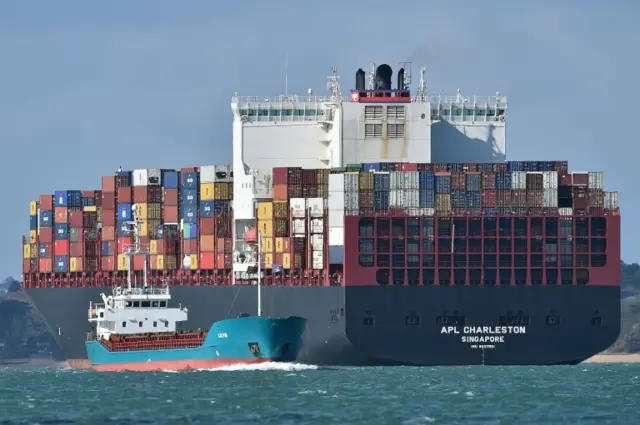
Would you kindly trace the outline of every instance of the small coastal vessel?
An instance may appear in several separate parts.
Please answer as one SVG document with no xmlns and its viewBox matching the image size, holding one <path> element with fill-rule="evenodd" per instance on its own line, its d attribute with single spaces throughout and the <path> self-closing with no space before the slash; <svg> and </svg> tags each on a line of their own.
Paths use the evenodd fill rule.
<svg viewBox="0 0 640 425">
<path fill-rule="evenodd" d="M 295 360 L 302 345 L 302 338 L 306 325 L 306 319 L 302 317 L 272 318 L 261 316 L 261 285 L 258 279 L 258 315 L 226 319 L 214 322 L 208 330 L 179 331 L 177 324 L 188 320 L 188 308 L 182 305 L 171 306 L 170 285 L 149 286 L 145 272 L 141 286 L 132 281 L 132 256 L 143 256 L 146 270 L 148 252 L 141 249 L 138 227 L 142 221 L 136 215 L 136 208 L 132 206 L 132 220 L 124 223 L 132 229 L 134 244 L 126 248 L 129 261 L 126 288 L 115 286 L 111 297 L 101 293 L 103 303 L 89 305 L 89 321 L 96 324 L 95 332 L 89 334 L 86 343 L 87 354 L 91 369 L 101 371 L 144 371 L 209 369 L 238 364 L 252 364 L 266 362 L 289 362 Z M 260 249 L 258 244 L 258 258 L 260 258 Z"/>
</svg>

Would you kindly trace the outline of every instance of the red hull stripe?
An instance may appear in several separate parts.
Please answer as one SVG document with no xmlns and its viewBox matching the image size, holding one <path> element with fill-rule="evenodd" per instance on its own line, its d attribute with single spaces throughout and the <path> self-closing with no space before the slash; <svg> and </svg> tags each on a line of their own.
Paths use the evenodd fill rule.
<svg viewBox="0 0 640 425">
<path fill-rule="evenodd" d="M 273 359 L 267 358 L 259 358 L 253 359 L 249 358 L 233 359 L 210 359 L 178 360 L 165 361 L 143 362 L 119 363 L 96 365 L 92 365 L 91 369 L 98 371 L 109 371 L 113 372 L 124 371 L 183 371 L 201 369 L 210 369 L 242 364 L 256 364 L 274 361 Z"/>
</svg>

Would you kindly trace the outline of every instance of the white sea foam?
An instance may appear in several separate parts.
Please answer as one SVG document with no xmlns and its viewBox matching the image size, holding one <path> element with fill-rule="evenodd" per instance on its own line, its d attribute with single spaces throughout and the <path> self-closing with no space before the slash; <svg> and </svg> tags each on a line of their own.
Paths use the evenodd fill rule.
<svg viewBox="0 0 640 425">
<path fill-rule="evenodd" d="M 318 366 L 298 363 L 291 363 L 265 362 L 267 363 L 249 364 L 239 364 L 210 369 L 197 369 L 197 371 L 232 371 L 277 371 L 294 372 L 299 371 L 314 370 L 318 369 Z"/>
</svg>

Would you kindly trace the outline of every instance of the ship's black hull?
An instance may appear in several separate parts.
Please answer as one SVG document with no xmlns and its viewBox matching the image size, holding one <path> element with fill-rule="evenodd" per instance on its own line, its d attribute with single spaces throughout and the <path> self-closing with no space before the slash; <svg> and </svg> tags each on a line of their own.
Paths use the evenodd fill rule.
<svg viewBox="0 0 640 425">
<path fill-rule="evenodd" d="M 576 364 L 604 350 L 614 343 L 620 331 L 620 287 L 586 286 L 452 286 L 448 287 L 402 286 L 368 287 L 262 287 L 263 313 L 269 316 L 282 317 L 293 315 L 305 317 L 308 322 L 302 351 L 297 361 L 321 365 L 531 365 Z M 110 294 L 110 288 L 26 288 L 26 293 L 43 316 L 67 360 L 86 359 L 84 340 L 91 327 L 86 317 L 90 301 L 101 302 L 100 293 Z M 257 287 L 174 286 L 172 290 L 172 302 L 189 308 L 189 319 L 183 329 L 209 328 L 212 322 L 244 313 L 253 314 L 257 311 Z M 521 316 L 525 332 L 512 334 L 482 332 L 465 334 L 465 327 L 489 326 L 488 332 L 495 332 L 502 316 Z M 462 337 L 487 338 L 486 342 L 462 342 Z M 464 317 L 464 323 L 453 326 L 451 316 Z M 554 324 L 552 317 L 556 317 L 559 324 Z"/>
</svg>

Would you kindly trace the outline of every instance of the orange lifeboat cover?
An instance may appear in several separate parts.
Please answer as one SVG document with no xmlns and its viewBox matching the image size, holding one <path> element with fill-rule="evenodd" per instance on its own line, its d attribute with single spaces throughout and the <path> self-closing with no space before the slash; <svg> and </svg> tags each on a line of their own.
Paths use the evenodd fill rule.
<svg viewBox="0 0 640 425">
<path fill-rule="evenodd" d="M 244 234 L 244 239 L 246 243 L 257 243 L 257 229 L 253 228 L 254 229 L 250 229 Z"/>
</svg>

